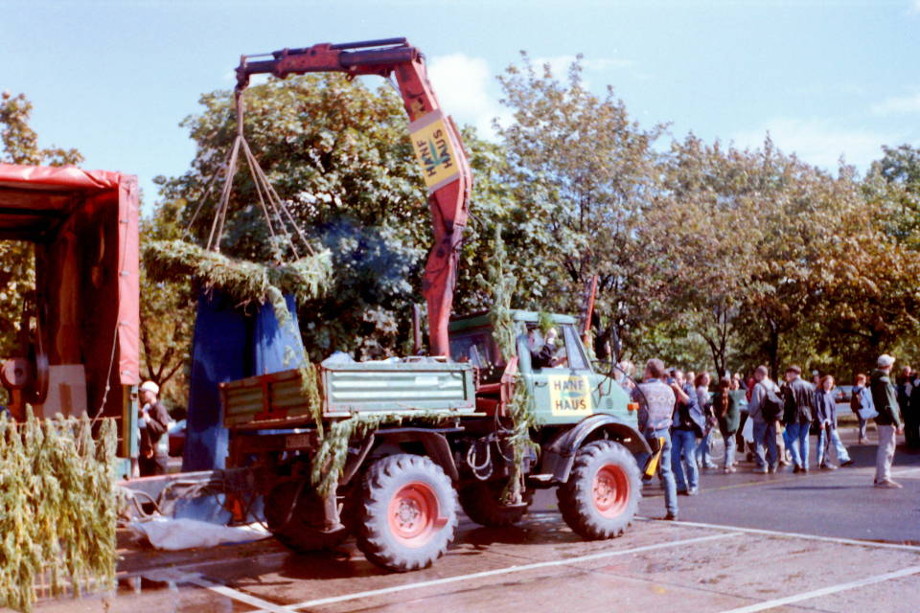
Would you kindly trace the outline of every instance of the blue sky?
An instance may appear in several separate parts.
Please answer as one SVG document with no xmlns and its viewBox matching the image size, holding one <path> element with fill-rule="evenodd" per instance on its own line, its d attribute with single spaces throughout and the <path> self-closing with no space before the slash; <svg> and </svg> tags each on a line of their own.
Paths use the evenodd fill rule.
<svg viewBox="0 0 920 613">
<path fill-rule="evenodd" d="M 313 44 L 405 36 L 427 55 L 433 82 L 445 109 L 459 121 L 488 130 L 490 119 L 503 113 L 495 77 L 523 51 L 562 68 L 579 52 L 585 55 L 586 79 L 597 92 L 610 83 L 641 125 L 669 122 L 671 132 L 679 138 L 691 131 L 708 141 L 719 139 L 741 146 L 758 146 L 768 131 L 780 148 L 822 167 L 833 169 L 841 156 L 862 170 L 881 155 L 880 145 L 920 144 L 920 0 L 587 1 L 511 0 L 323 0 L 119 0 L 0 0 L 0 90 L 26 94 L 34 103 L 33 122 L 43 144 L 78 148 L 86 157 L 85 166 L 139 175 L 147 207 L 156 199 L 153 176 L 182 174 L 195 151 L 179 121 L 199 110 L 198 99 L 203 92 L 233 87 L 232 71 L 242 55 Z"/>
</svg>

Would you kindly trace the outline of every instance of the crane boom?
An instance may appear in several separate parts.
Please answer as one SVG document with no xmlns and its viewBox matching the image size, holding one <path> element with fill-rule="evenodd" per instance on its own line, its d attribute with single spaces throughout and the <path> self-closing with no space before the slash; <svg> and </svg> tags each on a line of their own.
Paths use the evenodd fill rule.
<svg viewBox="0 0 920 613">
<path fill-rule="evenodd" d="M 377 75 L 387 78 L 395 75 L 396 83 L 409 118 L 412 143 L 428 188 L 428 203 L 432 218 L 434 241 L 427 260 L 423 282 L 423 292 L 428 308 L 430 351 L 432 355 L 449 356 L 448 330 L 463 234 L 469 214 L 469 197 L 472 179 L 468 160 L 458 131 L 450 118 L 444 115 L 429 81 L 423 55 L 404 38 L 396 38 L 341 44 L 323 43 L 304 48 L 279 50 L 270 54 L 270 59 L 252 60 L 255 56 L 243 56 L 237 70 L 237 91 L 245 89 L 252 74 L 271 74 L 282 79 L 288 75 L 321 72 L 342 72 L 350 76 Z"/>
</svg>

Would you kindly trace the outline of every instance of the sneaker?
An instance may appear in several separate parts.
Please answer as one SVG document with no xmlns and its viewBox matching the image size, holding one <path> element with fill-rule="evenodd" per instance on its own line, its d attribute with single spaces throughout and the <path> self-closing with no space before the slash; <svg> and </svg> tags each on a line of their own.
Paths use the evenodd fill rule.
<svg viewBox="0 0 920 613">
<path fill-rule="evenodd" d="M 686 495 L 689 496 L 695 496 L 699 494 L 699 488 L 692 488 L 688 490 L 687 489 Z"/>
<path fill-rule="evenodd" d="M 832 464 L 831 464 L 823 463 L 825 464 L 820 464 L 819 467 L 822 470 L 827 470 L 829 471 L 836 470 L 838 467 Z"/>
<path fill-rule="evenodd" d="M 875 487 L 889 489 L 901 489 L 903 486 L 900 484 L 890 480 L 884 480 L 875 483 Z"/>
<path fill-rule="evenodd" d="M 758 467 L 753 470 L 753 473 L 758 474 L 767 474 L 768 472 L 768 468 L 766 467 Z"/>
<path fill-rule="evenodd" d="M 678 495 L 689 495 L 687 489 L 678 489 L 677 492 Z"/>
<path fill-rule="evenodd" d="M 768 474 L 773 474 L 777 472 L 777 467 L 775 466 L 769 466 L 768 469 Z"/>
<path fill-rule="evenodd" d="M 850 459 L 848 459 L 840 464 L 841 468 L 842 467 L 850 466 L 854 464 L 854 460 Z"/>
<path fill-rule="evenodd" d="M 714 463 L 703 464 L 703 469 L 714 469 L 718 468 L 718 465 Z"/>
<path fill-rule="evenodd" d="M 663 519 L 667 521 L 678 521 L 678 515 L 675 513 L 668 512 L 664 518 Z"/>
<path fill-rule="evenodd" d="M 793 471 L 795 473 L 802 473 L 807 472 L 807 469 L 806 469 L 799 465 L 795 465 Z"/>
<path fill-rule="evenodd" d="M 723 470 L 724 474 L 731 474 L 736 472 L 736 469 L 732 466 L 726 466 Z"/>
</svg>

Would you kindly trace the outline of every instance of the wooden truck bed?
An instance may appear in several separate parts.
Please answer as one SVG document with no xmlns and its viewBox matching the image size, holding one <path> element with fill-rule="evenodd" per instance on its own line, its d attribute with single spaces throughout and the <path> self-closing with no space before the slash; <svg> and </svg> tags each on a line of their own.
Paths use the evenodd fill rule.
<svg viewBox="0 0 920 613">
<path fill-rule="evenodd" d="M 323 418 L 344 418 L 356 413 L 410 413 L 431 410 L 452 410 L 462 415 L 475 412 L 475 389 L 472 365 L 465 363 L 451 363 L 430 361 L 348 363 L 319 368 L 320 392 Z M 281 428 L 307 425 L 313 421 L 313 413 L 302 390 L 301 372 L 294 369 L 220 384 L 224 425 L 228 428 Z"/>
</svg>

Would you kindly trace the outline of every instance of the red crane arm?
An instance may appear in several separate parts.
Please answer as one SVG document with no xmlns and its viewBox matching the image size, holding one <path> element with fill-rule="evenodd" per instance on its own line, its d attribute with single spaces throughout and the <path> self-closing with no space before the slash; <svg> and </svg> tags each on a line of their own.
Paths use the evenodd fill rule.
<svg viewBox="0 0 920 613">
<path fill-rule="evenodd" d="M 423 282 L 423 292 L 428 308 L 430 349 L 432 355 L 449 356 L 448 323 L 451 312 L 463 232 L 466 225 L 469 211 L 469 197 L 472 180 L 469 163 L 458 131 L 449 117 L 444 116 L 428 78 L 423 55 L 403 38 L 340 44 L 321 43 L 307 48 L 281 50 L 271 53 L 271 59 L 250 61 L 251 56 L 244 56 L 237 70 L 238 91 L 248 86 L 249 75 L 270 73 L 280 78 L 293 74 L 320 72 L 342 72 L 352 76 L 373 74 L 388 78 L 395 74 L 396 82 L 410 120 L 412 142 L 428 187 L 428 202 L 432 218 L 434 243 L 428 257 Z"/>
</svg>

